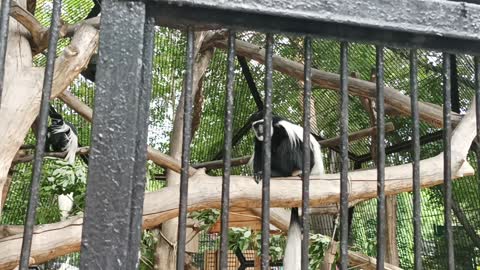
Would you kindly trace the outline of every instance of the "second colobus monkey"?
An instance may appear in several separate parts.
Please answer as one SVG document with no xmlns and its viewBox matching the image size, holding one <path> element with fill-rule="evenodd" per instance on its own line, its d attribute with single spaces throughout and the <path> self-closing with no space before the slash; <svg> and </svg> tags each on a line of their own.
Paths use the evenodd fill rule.
<svg viewBox="0 0 480 270">
<path fill-rule="evenodd" d="M 271 136 L 271 177 L 286 177 L 301 174 L 303 167 L 303 128 L 277 116 L 272 116 Z M 298 212 L 298 208 L 292 208 L 291 213 L 291 218 L 288 232 L 287 241 L 283 263 L 285 270 L 297 270 L 301 269 L 301 243 L 302 235 L 300 221 Z M 262 179 L 263 155 L 263 141 L 266 127 L 263 118 L 252 122 L 252 128 L 255 134 L 255 146 L 254 153 L 252 157 L 253 163 L 254 178 L 257 183 Z M 311 175 L 322 175 L 324 170 L 320 146 L 314 137 L 310 133 Z M 258 113 L 258 118 L 262 117 L 262 113 Z"/>
<path fill-rule="evenodd" d="M 63 118 L 50 104 L 49 115 L 51 119 L 51 124 L 48 128 L 47 137 L 47 150 L 50 151 L 50 149 L 57 152 L 67 152 L 65 159 L 71 164 L 75 163 L 76 152 L 78 148 L 78 139 L 77 132 L 73 125 L 63 120 Z"/>
<path fill-rule="evenodd" d="M 51 124 L 48 128 L 46 145 L 47 151 L 67 152 L 65 159 L 70 164 L 74 165 L 77 150 L 79 146 L 77 132 L 72 124 L 64 120 L 62 116 L 50 105 L 49 115 L 51 119 Z M 73 206 L 73 192 L 65 195 L 61 193 L 58 197 L 58 204 L 63 220 L 67 217 Z M 88 158 L 83 156 L 81 157 L 87 165 L 88 163 Z"/>
</svg>

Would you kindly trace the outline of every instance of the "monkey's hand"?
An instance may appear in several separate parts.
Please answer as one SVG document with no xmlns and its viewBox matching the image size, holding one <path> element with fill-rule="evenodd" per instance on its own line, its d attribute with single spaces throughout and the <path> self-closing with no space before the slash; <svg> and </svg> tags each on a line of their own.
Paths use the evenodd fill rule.
<svg viewBox="0 0 480 270">
<path fill-rule="evenodd" d="M 260 171 L 255 173 L 254 174 L 253 176 L 255 181 L 257 184 L 263 179 L 263 171 Z"/>
</svg>

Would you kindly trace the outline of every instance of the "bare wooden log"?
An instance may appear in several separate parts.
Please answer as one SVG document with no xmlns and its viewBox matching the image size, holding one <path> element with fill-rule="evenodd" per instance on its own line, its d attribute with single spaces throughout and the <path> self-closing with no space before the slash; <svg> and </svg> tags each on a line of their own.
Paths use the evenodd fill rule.
<svg viewBox="0 0 480 270">
<path fill-rule="evenodd" d="M 371 270 L 376 270 L 377 268 L 376 259 L 361 253 L 348 250 L 348 254 L 349 262 L 349 266 L 356 269 L 358 266 L 358 269 Z M 384 269 L 387 270 L 402 270 L 402 268 L 386 263 L 384 264 Z"/>
<path fill-rule="evenodd" d="M 91 123 L 93 118 L 93 110 L 87 105 L 80 100 L 70 92 L 69 91 L 65 91 L 59 95 L 58 98 L 62 100 L 63 102 L 80 115 L 86 120 Z"/>
<path fill-rule="evenodd" d="M 85 20 L 74 24 L 65 24 L 62 30 L 63 30 L 64 37 L 69 37 L 73 36 L 78 29 L 83 25 L 86 24 L 98 29 L 100 28 L 100 15 L 92 18 L 90 18 Z"/>
<path fill-rule="evenodd" d="M 22 234 L 24 230 L 24 226 L 20 225 L 0 225 L 0 239 L 3 238 L 14 235 L 21 234 Z"/>
<path fill-rule="evenodd" d="M 284 232 L 287 232 L 290 222 L 290 218 L 291 214 L 290 210 L 289 210 L 282 208 L 270 208 L 270 223 L 279 229 Z M 262 212 L 261 208 L 251 208 L 252 212 L 257 216 L 261 218 L 262 216 Z"/>
<path fill-rule="evenodd" d="M 385 104 L 389 106 L 393 110 L 403 115 L 410 116 L 411 114 L 410 98 L 399 91 L 386 85 L 384 89 L 385 97 Z M 299 80 L 303 80 L 304 68 L 302 64 L 274 54 L 273 59 L 273 69 L 291 76 Z M 443 114 L 442 107 L 431 103 L 419 102 L 419 114 L 421 120 L 432 124 L 438 127 L 443 127 Z M 327 72 L 312 68 L 312 84 L 324 88 L 339 91 L 340 87 L 340 75 Z M 375 83 L 353 78 L 348 79 L 349 94 L 353 95 L 366 97 L 374 100 L 376 96 L 376 87 Z M 240 40 L 236 40 L 236 53 L 254 60 L 260 63 L 265 63 L 265 51 L 262 47 Z M 225 49 L 227 45 L 226 39 L 219 40 L 215 39 L 212 43 L 216 47 Z M 451 112 L 453 125 L 457 124 L 461 118 L 459 114 Z"/>
<path fill-rule="evenodd" d="M 320 269 L 323 270 L 331 270 L 332 268 L 333 263 L 334 263 L 338 248 L 338 244 L 340 244 L 336 241 L 332 241 L 332 239 L 329 244 L 327 249 L 325 251 L 324 258 Z"/>
</svg>

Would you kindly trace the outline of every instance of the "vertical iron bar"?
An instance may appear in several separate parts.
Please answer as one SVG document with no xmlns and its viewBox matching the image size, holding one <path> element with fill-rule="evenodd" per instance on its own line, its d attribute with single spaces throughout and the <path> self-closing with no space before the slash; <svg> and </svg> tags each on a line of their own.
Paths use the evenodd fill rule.
<svg viewBox="0 0 480 270">
<path fill-rule="evenodd" d="M 102 7 L 101 33 L 99 39 L 99 53 L 97 70 L 94 106 L 95 110 L 92 123 L 91 147 L 84 221 L 82 233 L 82 242 L 80 260 L 80 269 L 102 269 L 131 270 L 130 266 L 137 263 L 138 255 L 129 256 L 138 249 L 139 241 L 135 241 L 138 232 L 132 234 L 132 228 L 137 227 L 135 212 L 140 211 L 137 181 L 143 181 L 144 175 L 135 175 L 144 171 L 138 167 L 146 165 L 142 160 L 145 144 L 139 145 L 146 131 L 137 131 L 143 125 L 137 122 L 146 119 L 146 115 L 138 115 L 145 110 L 139 103 L 142 97 L 145 85 L 142 73 L 145 69 L 142 65 L 145 56 L 144 45 L 146 10 L 145 3 L 108 0 L 103 0 Z"/>
<path fill-rule="evenodd" d="M 412 140 L 413 165 L 412 169 L 413 181 L 413 214 L 414 236 L 414 264 L 415 270 L 422 270 L 422 248 L 421 244 L 422 239 L 421 226 L 421 197 L 420 174 L 420 143 L 419 122 L 418 99 L 418 84 L 417 75 L 418 71 L 417 64 L 417 51 L 413 49 L 410 52 L 410 79 L 411 101 L 411 105 L 413 129 Z"/>
<path fill-rule="evenodd" d="M 459 93 L 458 74 L 457 63 L 457 59 L 455 54 L 451 54 L 449 55 L 450 61 L 450 78 L 451 84 L 450 82 L 451 96 L 451 111 L 453 112 L 460 113 L 460 98 Z"/>
<path fill-rule="evenodd" d="M 148 123 L 151 93 L 152 89 L 152 72 L 155 26 L 154 17 L 147 17 L 145 21 L 144 30 L 143 50 L 142 63 L 142 84 L 138 90 L 139 92 L 137 120 L 137 127 L 134 174 L 134 180 L 132 184 L 131 210 L 130 233 L 129 237 L 128 262 L 126 269 L 138 269 L 139 259 L 139 244 L 141 240 L 143 207 L 145 190 L 147 151 Z"/>
<path fill-rule="evenodd" d="M 311 106 L 312 84 L 311 80 L 312 58 L 312 38 L 308 35 L 304 40 L 304 89 L 303 106 L 304 104 L 303 121 L 304 130 L 303 133 L 303 150 L 302 193 L 302 224 L 304 237 L 302 238 L 301 247 L 301 270 L 309 270 L 309 265 L 308 251 L 309 243 L 309 213 L 308 209 L 309 205 L 310 163 L 311 165 L 310 146 L 310 130 Z"/>
<path fill-rule="evenodd" d="M 50 33 L 47 55 L 47 61 L 45 69 L 40 110 L 39 124 L 37 134 L 37 141 L 35 149 L 32 178 L 30 189 L 30 193 L 24 230 L 21 253 L 20 264 L 20 270 L 27 270 L 29 265 L 30 251 L 32 243 L 33 231 L 35 223 L 36 209 L 39 197 L 38 191 L 39 190 L 42 166 L 45 149 L 45 145 L 48 121 L 49 101 L 51 94 L 54 68 L 55 64 L 56 50 L 59 36 L 59 32 L 61 9 L 61 0 L 54 0 L 53 2 L 51 24 L 49 29 Z"/>
<path fill-rule="evenodd" d="M 231 164 L 232 148 L 233 126 L 234 95 L 233 88 L 234 90 L 235 52 L 235 33 L 230 29 L 228 39 L 227 73 L 227 86 L 225 100 L 225 119 L 224 142 L 224 155 L 223 153 L 224 161 L 223 174 L 221 212 L 221 232 L 220 255 L 220 269 L 225 270 L 228 268 L 228 240 L 229 206 L 229 196 L 230 184 Z"/>
<path fill-rule="evenodd" d="M 384 52 L 382 46 L 376 46 L 376 101 L 377 123 L 377 189 L 377 200 L 378 198 L 377 210 L 377 270 L 384 270 L 386 244 L 385 237 L 385 180 L 385 153 L 384 130 L 385 123 L 384 114 Z"/>
<path fill-rule="evenodd" d="M 271 138 L 272 134 L 271 130 L 272 120 L 272 93 L 273 83 L 272 79 L 273 73 L 273 65 L 272 61 L 273 53 L 273 34 L 267 32 L 266 36 L 265 67 L 265 83 L 264 114 L 264 131 L 265 135 L 263 143 L 263 168 L 262 191 L 262 233 L 261 238 L 262 242 L 261 247 L 261 269 L 265 270 L 269 269 L 269 233 L 270 221 L 269 223 L 270 215 L 270 187 L 271 165 Z"/>
<path fill-rule="evenodd" d="M 476 139 L 477 145 L 476 149 L 477 169 L 477 178 L 479 179 L 478 183 L 480 188 L 480 172 L 479 174 L 480 168 L 480 65 L 479 56 L 475 56 L 474 58 L 475 84 L 475 101 L 476 115 L 477 135 Z"/>
<path fill-rule="evenodd" d="M 188 173 L 190 154 L 191 131 L 192 117 L 192 103 L 193 73 L 194 51 L 194 31 L 190 25 L 187 29 L 187 49 L 186 56 L 187 60 L 186 65 L 186 69 L 184 101 L 183 137 L 182 152 L 182 163 L 180 187 L 179 217 L 178 228 L 177 253 L 177 270 L 183 270 L 185 262 L 186 236 L 187 203 L 188 197 Z"/>
<path fill-rule="evenodd" d="M 348 235 L 349 231 L 348 216 L 349 212 L 348 205 L 348 169 L 349 165 L 348 152 L 348 42 L 341 42 L 341 68 L 340 72 L 341 80 L 341 109 L 340 126 L 341 146 L 341 170 L 340 203 L 340 225 L 341 223 L 340 234 L 341 237 L 340 242 L 341 270 L 346 270 L 348 267 Z"/>
<path fill-rule="evenodd" d="M 5 62 L 6 58 L 7 40 L 8 36 L 9 20 L 10 15 L 9 14 L 11 6 L 11 0 L 2 0 L 1 6 L 0 23 L 0 106 L 1 108 L 4 83 Z"/>
<path fill-rule="evenodd" d="M 452 196 L 451 166 L 451 93 L 451 82 L 450 59 L 449 54 L 445 53 L 443 55 L 443 65 L 442 69 L 444 102 L 443 111 L 443 115 L 444 131 L 443 135 L 444 151 L 444 186 L 445 190 L 444 199 L 444 212 L 447 246 L 448 270 L 455 270 L 454 257 L 452 222 L 451 218 Z"/>
</svg>

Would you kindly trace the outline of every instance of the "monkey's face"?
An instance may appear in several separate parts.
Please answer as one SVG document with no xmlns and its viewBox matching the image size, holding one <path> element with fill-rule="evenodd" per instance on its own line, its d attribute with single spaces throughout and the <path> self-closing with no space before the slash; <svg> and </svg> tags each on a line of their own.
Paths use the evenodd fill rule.
<svg viewBox="0 0 480 270">
<path fill-rule="evenodd" d="M 63 120 L 59 119 L 53 119 L 51 120 L 52 126 L 59 126 L 63 125 Z"/>
<path fill-rule="evenodd" d="M 264 139 L 265 129 L 264 120 L 262 119 L 252 123 L 252 128 L 256 137 L 259 141 L 263 141 Z M 273 135 L 273 126 L 271 126 L 271 135 Z"/>
</svg>

